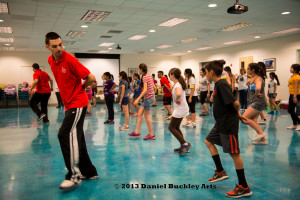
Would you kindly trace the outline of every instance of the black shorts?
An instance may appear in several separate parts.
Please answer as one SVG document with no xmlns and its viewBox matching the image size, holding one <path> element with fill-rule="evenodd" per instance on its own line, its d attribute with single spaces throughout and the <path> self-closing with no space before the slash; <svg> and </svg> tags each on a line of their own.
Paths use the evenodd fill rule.
<svg viewBox="0 0 300 200">
<path fill-rule="evenodd" d="M 219 131 L 216 127 L 213 127 L 209 134 L 207 135 L 206 140 L 213 144 L 215 144 L 223 147 L 223 152 L 226 153 L 233 153 L 231 154 L 237 153 L 235 154 L 240 153 L 238 135 L 238 133 L 228 134 L 224 134 Z"/>
<path fill-rule="evenodd" d="M 166 105 L 171 105 L 172 97 L 171 96 L 169 97 L 165 97 L 164 95 L 163 100 L 163 104 Z"/>
<path fill-rule="evenodd" d="M 201 91 L 200 94 L 200 103 L 203 105 L 205 102 L 206 96 L 207 98 L 208 91 Z"/>
<path fill-rule="evenodd" d="M 195 112 L 195 107 L 197 100 L 197 96 L 193 96 L 192 98 L 192 102 L 190 104 L 188 100 L 189 98 L 189 96 L 186 96 L 186 100 L 188 104 L 189 108 L 189 110 L 191 113 L 195 113 L 196 111 Z"/>
</svg>

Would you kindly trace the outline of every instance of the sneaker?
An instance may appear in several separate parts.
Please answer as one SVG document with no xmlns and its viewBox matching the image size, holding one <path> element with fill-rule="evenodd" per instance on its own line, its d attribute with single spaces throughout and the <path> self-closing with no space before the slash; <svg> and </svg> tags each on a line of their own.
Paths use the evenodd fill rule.
<svg viewBox="0 0 300 200">
<path fill-rule="evenodd" d="M 46 117 L 46 114 L 42 113 L 38 118 L 36 121 L 38 122 L 39 121 L 45 117 Z"/>
<path fill-rule="evenodd" d="M 187 127 L 190 128 L 196 127 L 196 123 L 194 122 L 192 122 L 188 124 Z"/>
<path fill-rule="evenodd" d="M 252 195 L 252 191 L 250 190 L 249 186 L 246 188 L 245 188 L 241 185 L 236 185 L 235 189 L 232 191 L 226 193 L 226 196 L 232 198 L 238 198 L 243 197 L 250 196 Z"/>
<path fill-rule="evenodd" d="M 167 108 L 163 107 L 160 109 L 163 110 Z"/>
<path fill-rule="evenodd" d="M 69 180 L 65 180 L 60 184 L 59 188 L 61 189 L 65 189 L 73 187 L 75 184 L 79 184 L 83 181 L 80 179 L 76 182 L 74 182 Z"/>
<path fill-rule="evenodd" d="M 138 117 L 138 113 L 136 113 L 132 116 L 134 117 Z"/>
<path fill-rule="evenodd" d="M 215 173 L 212 178 L 209 179 L 208 182 L 218 182 L 229 178 L 226 173 L 224 169 L 222 172 L 219 172 L 215 171 Z"/>
<path fill-rule="evenodd" d="M 253 142 L 253 144 L 260 145 L 264 145 L 268 144 L 268 141 L 267 140 L 261 141 L 263 140 L 260 140 Z"/>
<path fill-rule="evenodd" d="M 288 129 L 296 129 L 297 127 L 297 125 L 290 125 L 290 126 L 286 128 Z"/>
<path fill-rule="evenodd" d="M 100 177 L 97 175 L 89 177 L 83 176 L 82 174 L 78 176 L 81 178 L 79 179 L 86 180 L 92 180 L 97 179 Z"/>
<path fill-rule="evenodd" d="M 296 131 L 300 131 L 300 126 L 299 124 L 295 130 Z"/>
<path fill-rule="evenodd" d="M 170 115 L 165 118 L 167 120 L 171 120 L 172 119 L 172 115 Z"/>
<path fill-rule="evenodd" d="M 104 124 L 108 124 L 111 120 L 106 120 L 108 121 L 104 121 Z"/>
<path fill-rule="evenodd" d="M 207 112 L 203 112 L 198 115 L 200 116 L 205 116 L 206 114 L 205 113 Z"/>
<path fill-rule="evenodd" d="M 265 119 L 263 119 L 259 121 L 258 124 L 266 124 L 267 120 Z"/>
<path fill-rule="evenodd" d="M 251 139 L 254 140 L 258 140 L 264 137 L 265 137 L 265 133 L 261 134 L 257 134 Z"/>
<path fill-rule="evenodd" d="M 120 127 L 121 132 L 122 131 L 127 130 L 129 130 L 129 126 L 128 125 L 124 125 Z"/>
<path fill-rule="evenodd" d="M 134 137 L 140 137 L 140 134 L 135 132 L 135 131 L 132 132 L 127 135 Z"/>
<path fill-rule="evenodd" d="M 275 115 L 279 115 L 279 113 L 280 112 L 276 111 Z"/>
<path fill-rule="evenodd" d="M 86 116 L 89 117 L 91 116 L 91 113 L 87 113 Z"/>
<path fill-rule="evenodd" d="M 151 135 L 150 134 L 146 135 L 143 139 L 144 140 L 155 140 L 156 139 L 155 135 Z"/>
<path fill-rule="evenodd" d="M 114 122 L 115 121 L 111 120 L 107 123 L 110 124 L 114 124 Z"/>
<path fill-rule="evenodd" d="M 190 148 L 193 146 L 189 143 L 186 145 L 182 144 L 180 148 L 179 149 L 179 155 L 181 156 L 185 154 L 183 153 L 188 153 Z"/>
<path fill-rule="evenodd" d="M 187 121 L 183 124 L 181 125 L 186 127 L 192 122 L 189 121 Z"/>
<path fill-rule="evenodd" d="M 270 111 L 269 113 L 268 111 L 268 114 L 273 115 L 274 113 L 274 111 Z"/>
<path fill-rule="evenodd" d="M 158 105 L 154 104 L 150 107 L 156 107 Z"/>
<path fill-rule="evenodd" d="M 50 125 L 50 121 L 46 121 L 42 123 L 45 125 Z"/>
</svg>

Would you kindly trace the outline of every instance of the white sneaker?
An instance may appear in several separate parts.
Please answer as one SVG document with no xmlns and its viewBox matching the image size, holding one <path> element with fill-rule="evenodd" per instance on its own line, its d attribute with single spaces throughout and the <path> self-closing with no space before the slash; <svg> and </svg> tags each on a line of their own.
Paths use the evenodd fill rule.
<svg viewBox="0 0 300 200">
<path fill-rule="evenodd" d="M 265 137 L 265 133 L 261 134 L 257 134 L 251 139 L 254 140 L 258 140 L 264 137 Z"/>
<path fill-rule="evenodd" d="M 263 119 L 259 121 L 258 124 L 266 124 L 267 120 L 266 120 Z"/>
<path fill-rule="evenodd" d="M 290 125 L 290 126 L 286 128 L 288 129 L 296 129 L 297 127 L 297 125 Z"/>
<path fill-rule="evenodd" d="M 80 184 L 82 181 L 80 178 L 76 183 L 72 181 L 68 180 L 65 180 L 61 183 L 59 188 L 62 189 L 70 188 L 74 186 L 76 184 Z"/>
<path fill-rule="evenodd" d="M 172 116 L 173 115 L 170 115 L 165 118 L 167 120 L 171 120 Z"/>
<path fill-rule="evenodd" d="M 196 123 L 195 122 L 191 122 L 192 123 L 188 123 L 190 124 L 186 126 L 189 128 L 191 128 L 196 127 Z"/>
<path fill-rule="evenodd" d="M 81 173 L 80 176 L 79 174 L 80 179 L 85 180 L 89 179 L 90 180 L 98 179 L 100 177 L 97 175 L 90 177 L 83 176 Z"/>
<path fill-rule="evenodd" d="M 162 106 L 161 110 L 165 110 L 167 108 L 163 107 Z"/>
<path fill-rule="evenodd" d="M 189 121 L 187 121 L 183 124 L 181 125 L 186 127 L 192 122 Z"/>
<path fill-rule="evenodd" d="M 253 142 L 253 144 L 261 145 L 265 145 L 269 143 L 268 142 L 267 140 L 263 141 L 262 140 L 258 140 L 258 141 Z"/>
</svg>

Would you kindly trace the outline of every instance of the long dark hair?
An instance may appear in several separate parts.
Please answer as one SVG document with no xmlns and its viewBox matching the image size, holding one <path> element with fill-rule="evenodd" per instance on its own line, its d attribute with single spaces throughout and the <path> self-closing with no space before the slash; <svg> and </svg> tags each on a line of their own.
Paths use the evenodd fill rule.
<svg viewBox="0 0 300 200">
<path fill-rule="evenodd" d="M 261 67 L 263 76 L 261 77 L 265 80 L 267 78 L 266 69 L 266 65 L 262 62 L 258 62 L 258 65 Z"/>
<path fill-rule="evenodd" d="M 140 80 L 140 75 L 137 73 L 132 74 L 139 79 L 137 80 Z"/>
<path fill-rule="evenodd" d="M 172 68 L 169 72 L 169 76 L 172 74 L 177 79 L 181 85 L 183 90 L 186 90 L 187 88 L 186 82 L 185 81 L 182 75 L 181 76 L 181 72 L 180 69 L 176 68 Z"/>
<path fill-rule="evenodd" d="M 127 76 L 127 73 L 123 71 L 122 71 L 118 74 L 122 77 L 122 81 L 127 81 L 128 85 L 128 89 L 129 88 L 129 84 Z"/>
<path fill-rule="evenodd" d="M 250 63 L 249 66 L 251 70 L 254 70 L 254 73 L 258 75 L 259 76 L 264 79 L 264 73 L 262 67 L 259 67 L 261 66 L 257 63 Z"/>
<path fill-rule="evenodd" d="M 112 74 L 109 73 L 111 72 L 105 72 L 103 75 L 107 76 L 107 78 L 108 76 L 110 80 L 114 80 L 114 78 Z"/>
<path fill-rule="evenodd" d="M 275 78 L 276 82 L 277 80 L 277 85 L 280 85 L 280 83 L 277 75 L 273 72 L 271 72 L 270 75 Z"/>
<path fill-rule="evenodd" d="M 191 69 L 190 68 L 186 68 L 188 69 L 185 69 L 185 74 L 188 74 L 189 79 L 190 77 L 193 76 L 194 76 Z"/>
<path fill-rule="evenodd" d="M 132 78 L 130 75 L 128 78 L 128 82 L 131 83 L 133 79 Z"/>
<path fill-rule="evenodd" d="M 230 67 L 228 66 L 227 65 L 224 69 L 224 71 L 225 71 L 229 74 L 230 78 L 232 76 L 232 72 Z"/>
</svg>

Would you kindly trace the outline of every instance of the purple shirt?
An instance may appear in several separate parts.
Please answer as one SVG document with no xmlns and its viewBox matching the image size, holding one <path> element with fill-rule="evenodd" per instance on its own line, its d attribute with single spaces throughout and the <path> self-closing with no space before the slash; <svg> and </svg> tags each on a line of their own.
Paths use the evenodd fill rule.
<svg viewBox="0 0 300 200">
<path fill-rule="evenodd" d="M 115 84 L 114 81 L 110 80 L 108 82 L 107 80 L 104 84 L 104 93 L 105 97 L 111 96 L 114 95 L 113 92 L 110 92 L 111 89 L 114 84 Z"/>
</svg>

